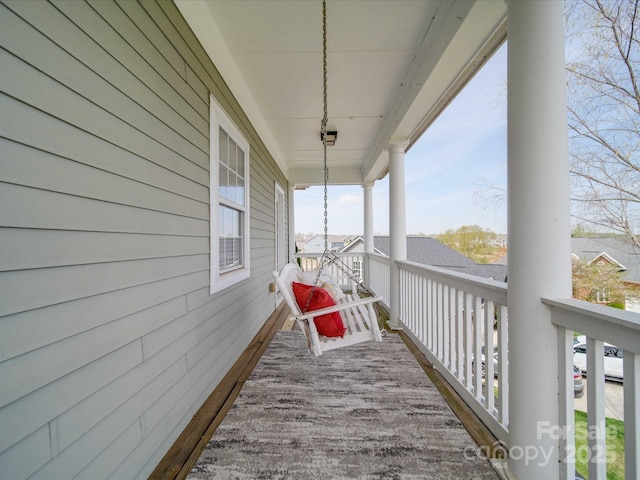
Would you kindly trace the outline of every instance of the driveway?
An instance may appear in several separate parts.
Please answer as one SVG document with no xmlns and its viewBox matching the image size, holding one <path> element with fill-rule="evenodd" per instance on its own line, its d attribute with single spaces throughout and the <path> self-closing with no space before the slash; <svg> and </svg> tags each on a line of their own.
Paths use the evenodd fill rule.
<svg viewBox="0 0 640 480">
<path fill-rule="evenodd" d="M 606 381 L 605 384 L 605 416 L 608 417 L 620 420 L 624 420 L 623 407 L 623 384 L 621 383 Z M 584 377 L 585 387 L 585 392 L 582 398 L 574 398 L 574 403 L 575 409 L 586 412 L 587 410 L 587 379 Z"/>
</svg>

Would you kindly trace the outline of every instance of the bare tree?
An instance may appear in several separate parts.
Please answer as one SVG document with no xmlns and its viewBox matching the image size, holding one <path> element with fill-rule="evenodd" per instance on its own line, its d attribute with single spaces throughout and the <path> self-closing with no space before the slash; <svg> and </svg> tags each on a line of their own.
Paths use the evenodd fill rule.
<svg viewBox="0 0 640 480">
<path fill-rule="evenodd" d="M 599 227 L 628 235 L 636 246 L 640 247 L 640 39 L 639 0 L 569 0 L 567 13 L 568 45 L 578 48 L 570 51 L 568 67 L 570 154 L 572 181 L 573 214 L 580 220 Z"/>
</svg>

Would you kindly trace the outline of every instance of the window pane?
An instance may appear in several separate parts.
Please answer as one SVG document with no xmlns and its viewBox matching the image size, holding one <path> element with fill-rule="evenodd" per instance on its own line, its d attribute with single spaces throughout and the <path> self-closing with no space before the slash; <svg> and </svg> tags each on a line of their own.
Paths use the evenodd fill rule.
<svg viewBox="0 0 640 480">
<path fill-rule="evenodd" d="M 229 189 L 228 168 L 220 162 L 219 167 L 219 194 L 222 198 L 229 199 Z"/>
<path fill-rule="evenodd" d="M 237 153 L 237 160 L 238 158 L 237 166 L 237 172 L 240 177 L 243 178 L 245 177 L 244 166 L 244 162 L 245 160 L 244 155 L 244 151 L 242 151 L 238 146 Z"/>
<path fill-rule="evenodd" d="M 219 130 L 219 162 L 228 165 L 229 138 L 225 131 L 221 127 Z"/>
<path fill-rule="evenodd" d="M 220 205 L 218 210 L 219 214 L 218 224 L 219 226 L 219 268 L 221 272 L 239 267 L 243 265 L 242 250 L 243 241 L 241 228 L 242 212 L 225 206 Z"/>
<path fill-rule="evenodd" d="M 229 174 L 229 195 L 227 198 L 232 201 L 237 203 L 236 192 L 236 177 L 235 173 L 231 172 Z"/>
<path fill-rule="evenodd" d="M 235 203 L 241 206 L 245 206 L 245 182 L 244 177 L 245 165 L 244 167 L 245 156 L 244 152 L 228 134 L 220 127 L 220 139 L 219 188 L 219 193 L 220 197 Z"/>
</svg>

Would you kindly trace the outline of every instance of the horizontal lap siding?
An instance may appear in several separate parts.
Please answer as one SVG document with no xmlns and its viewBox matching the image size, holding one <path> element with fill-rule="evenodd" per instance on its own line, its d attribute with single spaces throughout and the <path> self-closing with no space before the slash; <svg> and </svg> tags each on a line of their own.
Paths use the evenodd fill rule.
<svg viewBox="0 0 640 480">
<path fill-rule="evenodd" d="M 0 5 L 0 168 L 0 419 L 0 470 L 6 478 L 146 477 L 274 309 L 268 287 L 274 263 L 274 183 L 286 186 L 286 181 L 172 2 L 74 2 L 12 2 Z M 251 231 L 251 278 L 213 296 L 209 294 L 209 97 L 211 92 L 250 141 Z"/>
</svg>

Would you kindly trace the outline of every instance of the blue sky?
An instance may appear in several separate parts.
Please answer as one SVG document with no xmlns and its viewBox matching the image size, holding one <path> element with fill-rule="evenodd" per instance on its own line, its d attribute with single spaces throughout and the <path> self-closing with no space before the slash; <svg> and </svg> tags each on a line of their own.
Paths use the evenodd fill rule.
<svg viewBox="0 0 640 480">
<path fill-rule="evenodd" d="M 497 233 L 507 233 L 506 202 L 493 203 L 485 192 L 484 185 L 506 189 L 506 159 L 507 155 L 506 126 L 506 43 L 496 53 L 405 156 L 406 199 L 407 207 L 407 233 L 437 234 L 466 225 L 478 225 Z M 330 234 L 363 234 L 363 191 L 361 186 L 330 186 L 328 190 L 328 229 Z M 323 187 L 312 187 L 304 191 L 295 191 L 295 229 L 297 233 L 323 233 Z M 388 234 L 388 177 L 375 183 L 373 190 L 374 216 L 374 233 Z"/>
</svg>

